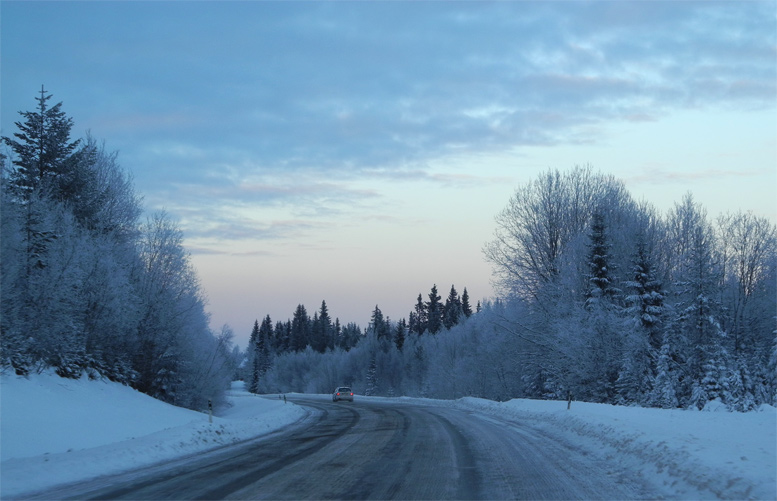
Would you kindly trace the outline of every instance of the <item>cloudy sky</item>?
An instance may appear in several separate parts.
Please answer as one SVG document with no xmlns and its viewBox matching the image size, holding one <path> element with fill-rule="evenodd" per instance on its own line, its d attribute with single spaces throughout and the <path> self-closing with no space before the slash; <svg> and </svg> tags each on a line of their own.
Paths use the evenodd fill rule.
<svg viewBox="0 0 777 501">
<path fill-rule="evenodd" d="M 749 210 L 777 221 L 777 22 L 774 2 L 595 2 L 153 2 L 3 2 L 0 8 L 2 39 L 1 134 L 12 135 L 18 111 L 34 109 L 41 83 L 75 120 L 74 137 L 89 131 L 119 153 L 120 163 L 131 172 L 148 210 L 165 209 L 181 226 L 209 301 L 214 328 L 230 323 L 243 345 L 256 318 L 286 320 L 300 302 L 312 313 L 326 299 L 331 315 L 365 326 L 375 305 L 394 320 L 407 316 L 418 296 L 436 283 L 444 297 L 452 283 L 476 300 L 494 295 L 481 249 L 492 236 L 494 215 L 504 207 L 515 189 L 545 171 L 586 164 L 622 179 L 635 198 L 648 200 L 665 212 L 689 190 L 713 217 L 725 211 Z"/>
</svg>

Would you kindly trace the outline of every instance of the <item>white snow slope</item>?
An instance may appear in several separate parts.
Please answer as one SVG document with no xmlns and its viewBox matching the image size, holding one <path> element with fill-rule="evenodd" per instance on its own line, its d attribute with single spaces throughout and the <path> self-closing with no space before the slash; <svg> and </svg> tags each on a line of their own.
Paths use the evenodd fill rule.
<svg viewBox="0 0 777 501">
<path fill-rule="evenodd" d="M 167 405 L 116 383 L 65 379 L 47 373 L 24 378 L 10 375 L 0 376 L 0 497 L 8 499 L 62 484 L 127 470 L 229 444 L 274 431 L 301 419 L 308 412 L 290 402 L 285 404 L 275 396 L 264 398 L 249 394 L 236 382 L 229 396 L 232 406 L 208 423 L 208 415 Z M 574 446 L 592 450 L 636 472 L 654 486 L 659 496 L 680 499 L 777 499 L 777 409 L 766 406 L 754 413 L 670 411 L 573 402 L 571 410 L 566 410 L 566 402 L 518 400 L 502 403 L 470 398 L 449 402 L 402 398 L 393 400 L 459 407 L 487 419 L 495 419 L 509 427 L 511 422 L 527 424 Z"/>
</svg>

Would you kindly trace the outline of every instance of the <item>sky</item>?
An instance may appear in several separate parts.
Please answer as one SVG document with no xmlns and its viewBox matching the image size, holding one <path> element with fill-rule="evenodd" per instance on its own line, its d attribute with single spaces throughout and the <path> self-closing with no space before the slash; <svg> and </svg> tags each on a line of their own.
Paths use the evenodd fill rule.
<svg viewBox="0 0 777 501">
<path fill-rule="evenodd" d="M 444 299 L 453 284 L 459 293 L 466 287 L 473 302 L 494 296 L 490 268 L 481 250 L 493 237 L 495 215 L 506 206 L 515 190 L 548 170 L 585 165 L 620 178 L 635 199 L 648 201 L 665 213 L 689 191 L 711 216 L 742 210 L 777 221 L 777 10 L 774 2 L 638 1 L 491 2 L 241 1 L 208 2 L 20 2 L 4 0 L 0 4 L 0 127 L 4 136 L 13 134 L 19 111 L 32 110 L 42 83 L 74 121 L 73 137 L 83 137 L 88 132 L 119 153 L 119 163 L 130 172 L 148 213 L 164 209 L 180 226 L 205 293 L 214 331 L 228 323 L 244 346 L 255 319 L 287 320 L 299 303 L 312 315 L 325 299 L 331 316 L 365 327 L 376 304 L 393 321 L 408 316 L 420 292 L 425 298 L 434 283 Z"/>
</svg>

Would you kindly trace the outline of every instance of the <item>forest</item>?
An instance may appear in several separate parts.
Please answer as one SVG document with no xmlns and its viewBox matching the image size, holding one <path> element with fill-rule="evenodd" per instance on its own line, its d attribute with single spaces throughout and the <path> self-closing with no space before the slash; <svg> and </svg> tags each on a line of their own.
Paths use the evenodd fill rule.
<svg viewBox="0 0 777 501">
<path fill-rule="evenodd" d="M 748 212 L 727 213 L 711 219 L 690 192 L 662 215 L 647 201 L 634 201 L 621 180 L 586 166 L 563 171 L 549 170 L 517 189 L 494 221 L 493 239 L 483 245 L 483 256 L 492 266 L 496 296 L 472 306 L 466 287 L 460 295 L 453 284 L 444 300 L 434 284 L 428 294 L 419 294 L 406 319 L 387 319 L 376 304 L 369 325 L 341 324 L 323 301 L 312 317 L 301 304 L 286 321 L 258 315 L 245 354 L 233 345 L 231 328 L 211 331 L 204 295 L 186 249 L 182 232 L 167 213 L 157 212 L 143 219 L 144 209 L 130 174 L 118 164 L 117 156 L 92 137 L 71 140 L 72 121 L 42 88 L 34 111 L 22 112 L 13 137 L 3 137 L 0 236 L 0 361 L 3 370 L 21 375 L 53 368 L 61 377 L 109 378 L 176 405 L 197 409 L 222 402 L 231 379 L 240 376 L 254 393 L 299 392 L 330 393 L 337 385 L 350 384 L 358 394 L 452 399 L 469 396 L 498 400 L 517 398 L 566 399 L 648 407 L 701 409 L 711 401 L 720 401 L 733 411 L 748 411 L 777 401 L 777 229 L 767 218 Z"/>
<path fill-rule="evenodd" d="M 3 137 L 2 168 L 0 239 L 1 332 L 0 343 L 2 369 L 22 375 L 51 368 L 62 377 L 79 378 L 85 375 L 121 382 L 166 402 L 198 410 L 207 408 L 208 399 L 220 404 L 238 363 L 230 329 L 215 333 L 210 330 L 203 292 L 183 244 L 183 233 L 167 214 L 158 211 L 142 222 L 143 206 L 129 173 L 119 166 L 116 153 L 110 153 L 91 136 L 71 141 L 72 120 L 62 110 L 62 102 L 50 105 L 51 96 L 42 87 L 35 111 L 23 112 L 13 137 Z"/>
</svg>

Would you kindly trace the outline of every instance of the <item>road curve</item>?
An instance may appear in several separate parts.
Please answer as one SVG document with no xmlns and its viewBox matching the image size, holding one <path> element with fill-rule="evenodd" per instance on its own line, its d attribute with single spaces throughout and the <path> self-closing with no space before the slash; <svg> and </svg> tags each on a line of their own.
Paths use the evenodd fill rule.
<svg viewBox="0 0 777 501">
<path fill-rule="evenodd" d="M 651 497 L 628 473 L 595 459 L 584 451 L 559 443 L 530 428 L 443 406 L 356 398 L 356 402 L 333 403 L 320 396 L 300 397 L 292 400 L 312 410 L 308 418 L 280 433 L 210 453 L 113 477 L 108 477 L 42 494 L 40 498 L 75 499 L 520 499 L 627 499 Z"/>
</svg>

